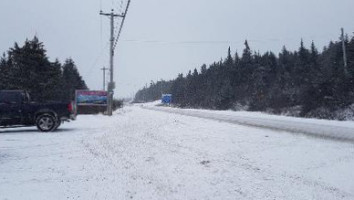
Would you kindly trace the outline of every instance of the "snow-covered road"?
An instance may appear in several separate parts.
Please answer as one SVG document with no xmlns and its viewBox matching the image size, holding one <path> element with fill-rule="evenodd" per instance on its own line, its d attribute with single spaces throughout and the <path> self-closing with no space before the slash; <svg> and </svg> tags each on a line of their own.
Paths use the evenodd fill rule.
<svg viewBox="0 0 354 200">
<path fill-rule="evenodd" d="M 181 109 L 168 107 L 154 106 L 154 104 L 141 105 L 144 108 L 157 111 L 161 111 L 169 113 L 174 113 L 188 116 L 192 116 L 207 119 L 211 119 L 226 122 L 257 127 L 280 130 L 295 133 L 300 133 L 312 136 L 339 140 L 354 143 L 354 122 L 350 121 L 318 120 L 320 119 L 309 119 L 272 115 L 256 112 L 245 112 L 223 111 L 200 110 L 196 109 Z"/>
<path fill-rule="evenodd" d="M 138 106 L 129 106 L 119 111 L 111 118 L 103 116 L 80 116 L 76 122 L 63 125 L 58 132 L 47 134 L 39 133 L 33 128 L 11 129 L 0 130 L 0 199 L 207 199 L 354 199 L 354 144 L 326 140 L 272 130 L 252 127 L 175 114 L 143 109 Z"/>
</svg>

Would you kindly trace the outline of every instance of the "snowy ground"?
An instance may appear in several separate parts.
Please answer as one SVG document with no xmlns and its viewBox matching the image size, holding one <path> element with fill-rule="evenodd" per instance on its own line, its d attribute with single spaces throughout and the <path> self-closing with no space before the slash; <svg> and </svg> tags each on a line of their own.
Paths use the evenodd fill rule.
<svg viewBox="0 0 354 200">
<path fill-rule="evenodd" d="M 354 199 L 354 144 L 315 138 L 297 134 L 290 134 L 286 132 L 240 125 L 213 120 L 143 109 L 138 106 L 129 106 L 118 112 L 111 118 L 103 116 L 79 116 L 77 121 L 63 125 L 58 132 L 47 134 L 39 133 L 33 128 L 11 129 L 0 130 L 0 199 L 150 199 L 330 199 Z"/>
</svg>

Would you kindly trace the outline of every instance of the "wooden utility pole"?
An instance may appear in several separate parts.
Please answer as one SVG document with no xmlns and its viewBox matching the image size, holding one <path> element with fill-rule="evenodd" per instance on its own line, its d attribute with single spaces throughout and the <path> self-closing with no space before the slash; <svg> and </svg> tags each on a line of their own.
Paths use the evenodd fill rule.
<svg viewBox="0 0 354 200">
<path fill-rule="evenodd" d="M 110 57 L 110 81 L 108 85 L 108 99 L 107 114 L 112 117 L 113 109 L 113 98 L 115 86 L 114 78 L 113 74 L 114 66 L 114 52 L 121 34 L 125 19 L 126 15 L 128 11 L 131 0 L 128 0 L 128 2 L 124 13 L 120 14 L 115 14 L 113 9 L 112 8 L 111 13 L 104 13 L 100 10 L 100 15 L 106 16 L 110 17 L 111 31 L 110 29 L 111 34 L 110 39 L 110 49 L 109 53 Z M 117 16 L 118 17 L 122 18 L 122 22 L 121 22 L 117 37 L 115 39 L 114 36 L 114 28 L 115 30 L 114 24 L 114 20 Z"/>
<path fill-rule="evenodd" d="M 106 71 L 109 69 L 104 67 L 100 69 L 103 71 L 103 91 L 106 91 L 106 85 L 105 87 L 106 81 L 106 77 L 105 79 L 106 75 Z"/>
<path fill-rule="evenodd" d="M 345 29 L 341 28 L 341 36 L 342 44 L 343 54 L 344 68 L 344 72 L 346 76 L 348 75 L 348 71 L 347 66 L 348 68 L 347 64 L 348 66 L 347 61 L 347 57 L 346 50 L 345 41 L 344 30 Z"/>
<path fill-rule="evenodd" d="M 107 114 L 110 116 L 112 116 L 113 110 L 113 97 L 115 86 L 113 73 L 114 67 L 114 44 L 115 40 L 114 35 L 114 18 L 119 17 L 125 18 L 124 14 L 115 14 L 113 9 L 112 8 L 111 13 L 104 13 L 101 11 L 100 10 L 100 15 L 106 16 L 110 17 L 110 22 L 111 28 L 110 33 L 111 31 L 110 40 L 110 48 L 109 52 L 110 58 L 110 81 L 108 85 L 108 99 Z"/>
</svg>

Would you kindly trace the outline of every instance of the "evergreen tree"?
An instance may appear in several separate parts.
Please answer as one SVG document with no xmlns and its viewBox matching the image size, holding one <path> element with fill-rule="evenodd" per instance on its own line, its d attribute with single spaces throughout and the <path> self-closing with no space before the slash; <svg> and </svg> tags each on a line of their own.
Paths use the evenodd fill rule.
<svg viewBox="0 0 354 200">
<path fill-rule="evenodd" d="M 81 76 L 80 76 L 76 66 L 73 60 L 71 59 L 67 59 L 64 64 L 62 68 L 63 68 L 63 87 L 66 92 L 63 98 L 68 101 L 73 100 L 75 96 L 75 91 L 78 90 L 83 90 L 87 89 L 87 87 Z"/>
<path fill-rule="evenodd" d="M 65 80 L 63 75 L 77 77 L 79 84 L 75 84 L 70 86 L 76 88 L 87 88 L 85 83 L 80 76 L 77 70 L 63 73 L 60 62 L 57 60 L 54 62 L 50 62 L 46 54 L 46 51 L 42 42 L 36 37 L 31 40 L 26 40 L 23 46 L 21 48 L 16 42 L 14 45 L 0 60 L 0 89 L 5 90 L 27 90 L 31 95 L 33 100 L 41 102 L 46 101 L 54 101 L 68 100 L 67 96 L 70 96 L 72 90 L 65 90 L 64 84 Z"/>
</svg>

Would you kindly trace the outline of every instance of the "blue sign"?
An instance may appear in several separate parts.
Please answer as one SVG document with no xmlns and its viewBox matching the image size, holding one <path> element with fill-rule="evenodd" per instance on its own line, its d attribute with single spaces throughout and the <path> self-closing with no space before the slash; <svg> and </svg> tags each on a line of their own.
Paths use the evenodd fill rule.
<svg viewBox="0 0 354 200">
<path fill-rule="evenodd" d="M 161 100 L 163 104 L 171 104 L 172 102 L 172 95 L 170 94 L 164 94 L 163 93 L 162 98 Z"/>
</svg>

